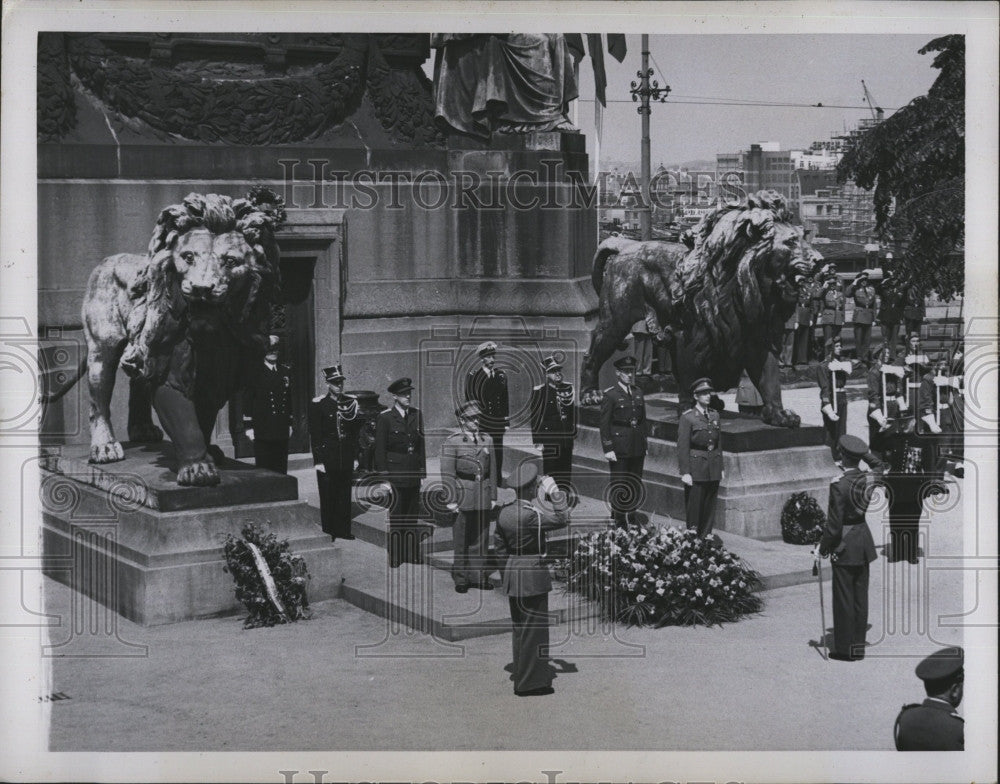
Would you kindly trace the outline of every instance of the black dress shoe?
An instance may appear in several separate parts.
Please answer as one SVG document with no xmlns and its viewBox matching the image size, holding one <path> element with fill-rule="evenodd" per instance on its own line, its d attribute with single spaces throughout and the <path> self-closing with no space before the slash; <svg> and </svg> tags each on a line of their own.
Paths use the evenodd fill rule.
<svg viewBox="0 0 1000 784">
<path fill-rule="evenodd" d="M 848 654 L 843 654 L 835 652 L 829 652 L 829 658 L 833 660 L 851 662 L 856 660 L 855 657 Z"/>
<path fill-rule="evenodd" d="M 459 584 L 455 584 L 455 591 L 458 593 L 463 594 L 467 593 L 469 589 L 469 585 Z"/>
<path fill-rule="evenodd" d="M 546 687 L 541 687 L 534 689 L 520 691 L 515 689 L 515 695 L 520 697 L 531 696 L 543 696 L 553 694 L 555 690 L 550 686 Z"/>
<path fill-rule="evenodd" d="M 487 591 L 492 591 L 494 588 L 493 584 L 487 581 L 487 582 L 480 583 L 472 586 L 480 590 Z"/>
<path fill-rule="evenodd" d="M 347 540 L 355 540 L 357 537 L 352 534 L 348 533 L 349 534 L 341 534 L 336 536 L 336 538 Z"/>
</svg>

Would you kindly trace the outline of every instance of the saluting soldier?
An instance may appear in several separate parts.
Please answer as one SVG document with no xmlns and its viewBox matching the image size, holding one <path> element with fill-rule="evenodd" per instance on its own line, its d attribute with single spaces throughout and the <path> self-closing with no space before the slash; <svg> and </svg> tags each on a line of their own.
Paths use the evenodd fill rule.
<svg viewBox="0 0 1000 784">
<path fill-rule="evenodd" d="M 876 313 L 876 302 L 877 294 L 875 286 L 870 282 L 870 275 L 868 270 L 862 270 L 848 287 L 845 293 L 848 297 L 853 296 L 854 308 L 852 318 L 855 348 L 855 358 L 867 364 L 869 360 L 869 350 L 872 327 Z"/>
<path fill-rule="evenodd" d="M 901 292 L 903 303 L 903 316 L 907 334 L 920 333 L 926 314 L 926 306 L 924 293 L 910 274 L 907 274 L 901 283 Z"/>
<path fill-rule="evenodd" d="M 358 444 L 361 421 L 358 416 L 358 402 L 355 397 L 344 394 L 345 376 L 339 364 L 323 369 L 328 388 L 327 393 L 313 399 L 309 407 L 309 430 L 320 498 L 322 529 L 336 539 L 356 539 L 351 532 L 351 493 L 354 471 L 358 463 Z"/>
<path fill-rule="evenodd" d="M 678 430 L 678 463 L 684 488 L 686 513 L 686 527 L 695 531 L 704 538 L 713 532 L 716 504 L 720 482 L 724 476 L 724 464 L 721 446 L 721 421 L 719 412 L 709 407 L 709 402 L 714 391 L 711 379 L 701 377 L 690 388 L 695 400 L 695 405 L 680 416 Z"/>
<path fill-rule="evenodd" d="M 842 345 L 839 337 L 834 337 L 827 344 L 827 357 L 817 368 L 817 374 L 824 425 L 834 461 L 839 464 L 841 460 L 838 443 L 841 436 L 846 433 L 847 421 L 847 407 L 846 384 L 852 369 L 851 363 L 842 357 Z"/>
<path fill-rule="evenodd" d="M 916 676 L 923 681 L 927 696 L 921 704 L 905 704 L 896 719 L 894 729 L 895 746 L 898 751 L 964 751 L 964 719 L 955 711 L 962 701 L 964 686 L 964 652 L 961 647 L 955 646 L 938 650 L 920 662 L 915 669 Z"/>
<path fill-rule="evenodd" d="M 609 462 L 610 479 L 609 492 L 615 526 L 624 527 L 635 523 L 635 512 L 642 495 L 642 478 L 647 445 L 647 426 L 645 404 L 642 390 L 634 384 L 635 359 L 629 355 L 614 361 L 617 383 L 603 392 L 600 416 L 600 435 L 606 458 Z"/>
<path fill-rule="evenodd" d="M 494 589 L 489 580 L 488 554 L 489 514 L 497 499 L 498 476 L 490 435 L 481 431 L 478 422 L 481 414 L 478 402 L 468 401 L 455 411 L 460 427 L 459 431 L 447 437 L 442 446 L 440 473 L 449 498 L 455 499 L 447 505 L 456 515 L 453 531 L 454 555 L 452 575 L 457 593 L 466 593 L 470 587 L 486 590 Z"/>
<path fill-rule="evenodd" d="M 877 556 L 873 538 L 865 519 L 874 478 L 859 468 L 861 458 L 875 460 L 864 441 L 854 436 L 844 435 L 839 438 L 839 448 L 844 469 L 843 475 L 833 480 L 830 489 L 827 521 L 819 545 L 820 555 L 830 557 L 832 565 L 834 644 L 829 658 L 844 661 L 863 660 L 868 617 L 868 596 L 870 564 Z"/>
<path fill-rule="evenodd" d="M 533 388 L 529 402 L 533 443 L 541 449 L 544 474 L 553 478 L 561 489 L 570 493 L 574 439 L 576 430 L 576 411 L 572 386 L 563 381 L 562 366 L 553 356 L 548 356 L 541 363 L 546 376 L 546 382 Z"/>
<path fill-rule="evenodd" d="M 281 473 L 287 473 L 289 444 L 292 427 L 292 414 L 290 390 L 291 379 L 289 366 L 278 363 L 280 340 L 278 335 L 270 335 L 263 362 L 255 374 L 248 374 L 250 379 L 243 395 L 243 433 L 253 442 L 255 466 Z"/>
<path fill-rule="evenodd" d="M 420 485 L 426 474 L 425 443 L 421 412 L 410 406 L 413 386 L 410 378 L 400 378 L 389 385 L 388 390 L 394 401 L 392 405 L 377 416 L 374 453 L 376 471 L 384 474 L 393 491 L 393 498 L 389 516 L 389 532 L 388 551 L 390 568 L 396 568 L 403 562 L 422 564 L 419 539 L 421 528 L 419 521 Z"/>
<path fill-rule="evenodd" d="M 480 408 L 479 429 L 491 437 L 494 461 L 496 465 L 498 477 L 502 476 L 504 435 L 509 423 L 509 403 L 508 380 L 503 370 L 496 367 L 497 344 L 491 340 L 478 345 L 477 354 L 481 363 L 480 367 L 470 371 L 466 379 L 465 399 L 477 402 Z"/>
<path fill-rule="evenodd" d="M 842 284 L 832 264 L 828 264 L 823 270 L 823 280 L 821 290 L 821 309 L 819 322 L 823 327 L 823 339 L 825 344 L 835 337 L 839 337 L 845 320 L 846 299 L 844 293 Z"/>
<path fill-rule="evenodd" d="M 538 476 L 537 464 L 525 461 L 518 465 L 507 481 L 507 485 L 517 491 L 518 501 L 501 509 L 498 517 L 495 544 L 502 566 L 501 590 L 508 598 L 512 622 L 512 639 L 515 694 L 519 696 L 539 696 L 553 693 L 552 683 L 553 675 L 548 662 L 549 629 L 548 594 L 552 586 L 551 578 L 545 561 L 547 532 L 567 525 L 569 521 L 567 498 L 550 476 Z"/>
<path fill-rule="evenodd" d="M 899 330 L 903 314 L 903 296 L 897 279 L 891 272 L 887 271 L 879 287 L 879 300 L 878 321 L 881 326 L 884 345 L 888 346 L 894 354 L 898 349 Z"/>
</svg>

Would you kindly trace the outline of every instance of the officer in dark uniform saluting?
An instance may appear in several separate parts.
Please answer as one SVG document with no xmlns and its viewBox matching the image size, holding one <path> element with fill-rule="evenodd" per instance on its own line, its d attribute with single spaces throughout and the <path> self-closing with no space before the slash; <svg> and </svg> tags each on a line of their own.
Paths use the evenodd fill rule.
<svg viewBox="0 0 1000 784">
<path fill-rule="evenodd" d="M 290 368 L 277 362 L 281 339 L 276 335 L 270 335 L 268 348 L 265 354 L 264 361 L 256 373 L 249 374 L 249 383 L 243 395 L 243 424 L 245 436 L 253 442 L 256 467 L 287 474 L 289 441 L 292 428 L 290 385 Z"/>
<path fill-rule="evenodd" d="M 842 284 L 833 264 L 828 264 L 822 271 L 823 279 L 820 296 L 821 308 L 819 322 L 823 327 L 823 333 L 824 343 L 839 337 L 845 320 L 845 310 L 846 300 Z"/>
<path fill-rule="evenodd" d="M 487 341 L 478 346 L 477 353 L 482 366 L 470 372 L 466 378 L 465 399 L 478 403 L 481 413 L 479 421 L 480 430 L 491 437 L 494 461 L 496 465 L 498 477 L 502 476 L 504 435 L 509 423 L 509 404 L 508 381 L 505 372 L 494 365 L 498 346 L 494 341 Z"/>
<path fill-rule="evenodd" d="M 872 327 L 876 313 L 876 288 L 870 281 L 870 275 L 868 270 L 862 270 L 854 279 L 845 292 L 846 296 L 853 296 L 854 306 L 852 320 L 855 348 L 855 356 L 859 361 L 869 364 L 869 350 Z"/>
<path fill-rule="evenodd" d="M 501 591 L 508 597 L 512 623 L 512 639 L 515 694 L 521 697 L 552 694 L 552 669 L 547 661 L 549 640 L 548 594 L 552 586 L 550 574 L 544 560 L 546 549 L 546 532 L 567 525 L 569 520 L 566 494 L 560 491 L 551 476 L 538 477 L 537 464 L 523 461 L 512 473 L 506 485 L 517 491 L 518 501 L 500 510 L 494 544 L 502 565 Z"/>
<path fill-rule="evenodd" d="M 642 390 L 633 384 L 636 361 L 632 356 L 625 356 L 615 361 L 617 383 L 603 392 L 600 416 L 600 434 L 605 457 L 609 462 L 610 478 L 609 493 L 615 525 L 622 528 L 635 523 L 635 512 L 642 494 L 642 478 L 647 445 L 647 426 L 645 406 Z"/>
<path fill-rule="evenodd" d="M 844 435 L 838 441 L 844 469 L 843 475 L 833 480 L 830 490 L 827 522 L 819 544 L 820 555 L 831 557 L 833 604 L 834 644 L 829 658 L 842 661 L 863 660 L 868 619 L 868 594 L 870 563 L 877 558 L 874 541 L 865 519 L 874 478 L 859 468 L 861 458 L 874 460 L 881 467 L 863 440 L 854 436 Z"/>
<path fill-rule="evenodd" d="M 895 277 L 891 272 L 887 272 L 879 288 L 879 301 L 878 321 L 881 327 L 884 345 L 888 346 L 894 356 L 898 348 L 898 341 L 900 326 L 903 315 L 903 294 Z"/>
<path fill-rule="evenodd" d="M 388 391 L 394 398 L 394 404 L 377 416 L 374 457 L 376 471 L 384 474 L 393 491 L 393 497 L 389 515 L 389 532 L 388 551 L 390 568 L 396 568 L 403 562 L 418 564 L 422 562 L 419 543 L 421 529 L 419 518 L 420 486 L 426 472 L 424 436 L 421 413 L 410 405 L 413 386 L 410 378 L 401 378 L 389 385 Z"/>
<path fill-rule="evenodd" d="M 355 539 L 351 532 L 351 493 L 354 471 L 357 465 L 358 440 L 361 421 L 358 417 L 358 402 L 355 397 L 344 394 L 345 376 L 339 364 L 322 370 L 329 388 L 327 393 L 313 399 L 309 407 L 309 430 L 320 498 L 322 529 L 336 539 Z"/>
<path fill-rule="evenodd" d="M 711 535 L 714 525 L 716 503 L 720 481 L 724 478 L 723 459 L 720 443 L 721 439 L 721 421 L 719 412 L 708 406 L 714 390 L 709 378 L 700 378 L 692 385 L 691 392 L 695 399 L 695 405 L 680 415 L 678 430 L 678 463 L 684 487 L 687 529 L 696 530 L 700 537 Z"/>
<path fill-rule="evenodd" d="M 962 648 L 957 646 L 940 650 L 922 660 L 915 670 L 917 677 L 923 681 L 927 696 L 923 703 L 904 705 L 896 720 L 894 730 L 895 747 L 899 751 L 964 751 L 964 720 L 955 710 L 962 701 L 964 684 L 964 653 Z"/>
<path fill-rule="evenodd" d="M 534 387 L 530 397 L 529 406 L 533 442 L 541 449 L 543 462 L 543 473 L 553 478 L 559 487 L 572 496 L 571 481 L 574 437 L 576 430 L 576 408 L 574 404 L 572 386 L 563 381 L 562 366 L 552 355 L 543 359 L 542 366 L 546 376 L 546 383 Z"/>
</svg>

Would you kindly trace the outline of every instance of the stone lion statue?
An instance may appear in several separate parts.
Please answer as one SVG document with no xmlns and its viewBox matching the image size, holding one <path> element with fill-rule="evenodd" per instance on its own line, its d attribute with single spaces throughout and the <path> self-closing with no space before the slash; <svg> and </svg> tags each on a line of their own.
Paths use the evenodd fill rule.
<svg viewBox="0 0 1000 784">
<path fill-rule="evenodd" d="M 798 286 L 822 258 L 805 240 L 801 226 L 792 225 L 780 193 L 761 190 L 739 205 L 720 205 L 702 219 L 687 243 L 641 242 L 613 237 L 600 244 L 594 259 L 592 280 L 600 299 L 599 316 L 582 369 L 581 398 L 586 402 L 598 401 L 597 379 L 600 368 L 630 331 L 631 326 L 652 311 L 670 342 L 674 371 L 679 386 L 682 408 L 692 404 L 689 385 L 699 377 L 710 377 L 718 390 L 735 388 L 744 369 L 764 400 L 763 421 L 776 426 L 797 427 L 801 418 L 782 406 L 778 356 L 785 321 L 794 313 Z"/>
<path fill-rule="evenodd" d="M 215 194 L 189 194 L 182 202 L 161 211 L 146 255 L 120 254 L 106 258 L 90 273 L 81 310 L 87 349 L 75 376 L 46 402 L 60 398 L 86 371 L 90 395 L 91 463 L 108 463 L 124 459 L 124 451 L 113 431 L 109 414 L 118 362 L 131 378 L 128 427 L 130 441 L 158 442 L 164 434 L 152 421 L 151 405 L 175 447 L 178 461 L 177 482 L 182 485 L 213 485 L 221 481 L 214 463 L 223 453 L 209 443 L 218 411 L 243 384 L 243 374 L 266 347 L 271 310 L 279 295 L 278 249 L 273 235 L 286 217 L 282 200 L 267 188 L 255 188 L 243 200 Z"/>
</svg>

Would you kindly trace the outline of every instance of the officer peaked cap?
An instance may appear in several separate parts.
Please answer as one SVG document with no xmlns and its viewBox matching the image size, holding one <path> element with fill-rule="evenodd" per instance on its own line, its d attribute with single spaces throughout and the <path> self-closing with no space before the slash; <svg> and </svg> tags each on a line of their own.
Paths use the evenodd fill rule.
<svg viewBox="0 0 1000 784">
<path fill-rule="evenodd" d="M 457 417 L 462 418 L 473 418 L 479 416 L 482 412 L 479 404 L 475 401 L 469 401 L 462 404 L 455 412 Z"/>
<path fill-rule="evenodd" d="M 268 349 L 275 349 L 281 346 L 282 341 L 280 336 L 276 334 L 272 334 L 268 336 Z"/>
<path fill-rule="evenodd" d="M 393 395 L 401 395 L 406 392 L 410 391 L 414 388 L 410 378 L 405 377 L 397 380 L 390 384 L 386 391 Z"/>
<path fill-rule="evenodd" d="M 916 676 L 924 681 L 945 681 L 953 679 L 963 673 L 964 663 L 964 652 L 961 647 L 955 646 L 939 650 L 922 660 L 915 669 Z"/>
<path fill-rule="evenodd" d="M 637 365 L 636 359 L 632 356 L 624 356 L 614 362 L 614 367 L 617 369 L 622 371 L 635 369 Z"/>
<path fill-rule="evenodd" d="M 703 391 L 714 392 L 714 388 L 710 378 L 705 377 L 697 380 L 692 384 L 690 389 L 692 394 L 698 394 Z"/>
<path fill-rule="evenodd" d="M 338 364 L 323 369 L 323 373 L 326 381 L 329 383 L 339 380 L 344 380 L 346 377 L 342 370 L 342 366 Z"/>
<path fill-rule="evenodd" d="M 496 343 L 492 341 L 486 341 L 478 346 L 477 351 L 478 356 L 481 358 L 488 356 L 495 355 L 497 351 L 498 347 Z"/>
<path fill-rule="evenodd" d="M 859 459 L 863 457 L 868 453 L 869 449 L 868 445 L 860 437 L 845 434 L 838 439 L 838 446 L 842 454 L 851 457 Z"/>
<path fill-rule="evenodd" d="M 539 471 L 537 463 L 528 461 L 525 461 L 518 464 L 514 470 L 506 479 L 506 486 L 511 489 L 518 490 L 527 486 L 537 478 Z"/>
<path fill-rule="evenodd" d="M 546 373 L 554 372 L 562 369 L 563 365 L 555 359 L 555 357 L 550 355 L 542 361 L 542 366 Z"/>
</svg>

